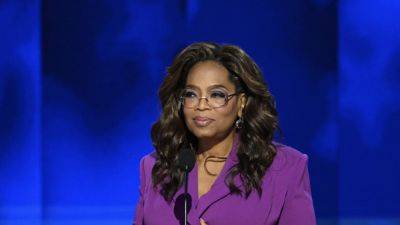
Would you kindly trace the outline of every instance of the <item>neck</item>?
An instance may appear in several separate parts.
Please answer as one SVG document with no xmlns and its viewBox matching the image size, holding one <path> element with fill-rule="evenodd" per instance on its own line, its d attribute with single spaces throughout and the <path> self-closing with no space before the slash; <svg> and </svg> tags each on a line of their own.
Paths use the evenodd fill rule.
<svg viewBox="0 0 400 225">
<path fill-rule="evenodd" d="M 232 147 L 235 134 L 234 130 L 227 135 L 221 138 L 217 139 L 199 139 L 198 144 L 197 160 L 202 161 L 207 157 L 211 155 L 218 157 L 227 157 L 227 156 L 231 150 Z"/>
</svg>

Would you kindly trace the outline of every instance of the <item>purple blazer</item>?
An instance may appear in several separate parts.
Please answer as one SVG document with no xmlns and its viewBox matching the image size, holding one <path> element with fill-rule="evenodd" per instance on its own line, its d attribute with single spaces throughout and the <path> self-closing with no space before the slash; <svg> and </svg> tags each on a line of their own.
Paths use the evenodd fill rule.
<svg viewBox="0 0 400 225">
<path fill-rule="evenodd" d="M 203 218 L 208 225 L 219 225 L 223 224 L 236 225 L 242 225 L 246 224 L 257 225 L 312 225 L 316 224 L 310 185 L 308 169 L 308 156 L 289 146 L 274 142 L 277 148 L 277 153 L 271 166 L 267 171 L 263 179 L 261 199 L 256 191 L 252 191 L 247 199 L 238 195 L 231 194 L 229 188 L 224 184 L 224 179 L 231 167 L 238 162 L 236 154 L 239 141 L 238 135 L 236 135 L 233 146 L 223 168 L 210 189 L 207 193 L 198 198 L 197 162 L 189 175 L 188 191 L 191 197 L 190 210 L 188 216 L 188 220 L 191 225 L 200 225 L 200 218 Z M 155 161 L 155 153 L 143 157 L 140 162 L 140 198 L 137 204 L 133 225 L 179 225 L 183 218 L 183 186 L 178 191 L 169 205 L 157 191 L 152 188 L 151 171 Z M 240 178 L 236 176 L 235 184 L 241 187 Z"/>
</svg>

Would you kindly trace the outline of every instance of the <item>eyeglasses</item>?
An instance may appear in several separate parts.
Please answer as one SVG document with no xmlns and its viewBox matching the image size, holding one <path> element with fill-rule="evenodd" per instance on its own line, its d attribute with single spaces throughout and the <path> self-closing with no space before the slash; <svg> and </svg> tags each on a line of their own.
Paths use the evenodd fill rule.
<svg viewBox="0 0 400 225">
<path fill-rule="evenodd" d="M 232 93 L 234 94 L 229 94 L 223 91 L 219 90 L 215 90 L 208 93 L 207 93 L 206 97 L 199 97 L 199 96 L 195 91 L 191 90 L 185 90 L 181 96 L 180 101 L 184 107 L 189 108 L 196 108 L 200 102 L 200 100 L 204 98 L 208 104 L 211 108 L 219 108 L 225 106 L 232 97 L 240 93 L 241 92 Z"/>
</svg>

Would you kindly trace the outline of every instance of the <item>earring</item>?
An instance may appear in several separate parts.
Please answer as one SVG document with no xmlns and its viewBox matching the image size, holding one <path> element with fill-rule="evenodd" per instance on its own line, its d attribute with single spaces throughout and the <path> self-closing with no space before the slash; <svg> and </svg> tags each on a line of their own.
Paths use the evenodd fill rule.
<svg viewBox="0 0 400 225">
<path fill-rule="evenodd" d="M 243 120 L 240 116 L 236 121 L 235 123 L 235 127 L 238 129 L 241 129 L 243 126 Z"/>
</svg>

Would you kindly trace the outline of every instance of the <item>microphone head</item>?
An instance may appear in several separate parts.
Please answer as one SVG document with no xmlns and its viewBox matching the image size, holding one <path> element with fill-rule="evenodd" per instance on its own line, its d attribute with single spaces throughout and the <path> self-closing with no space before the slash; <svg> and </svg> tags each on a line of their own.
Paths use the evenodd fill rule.
<svg viewBox="0 0 400 225">
<path fill-rule="evenodd" d="M 196 160 L 195 153 L 191 148 L 185 147 L 187 148 L 182 148 L 180 152 L 179 151 L 178 162 L 178 166 L 184 170 L 185 172 L 189 172 L 193 169 Z"/>
</svg>

